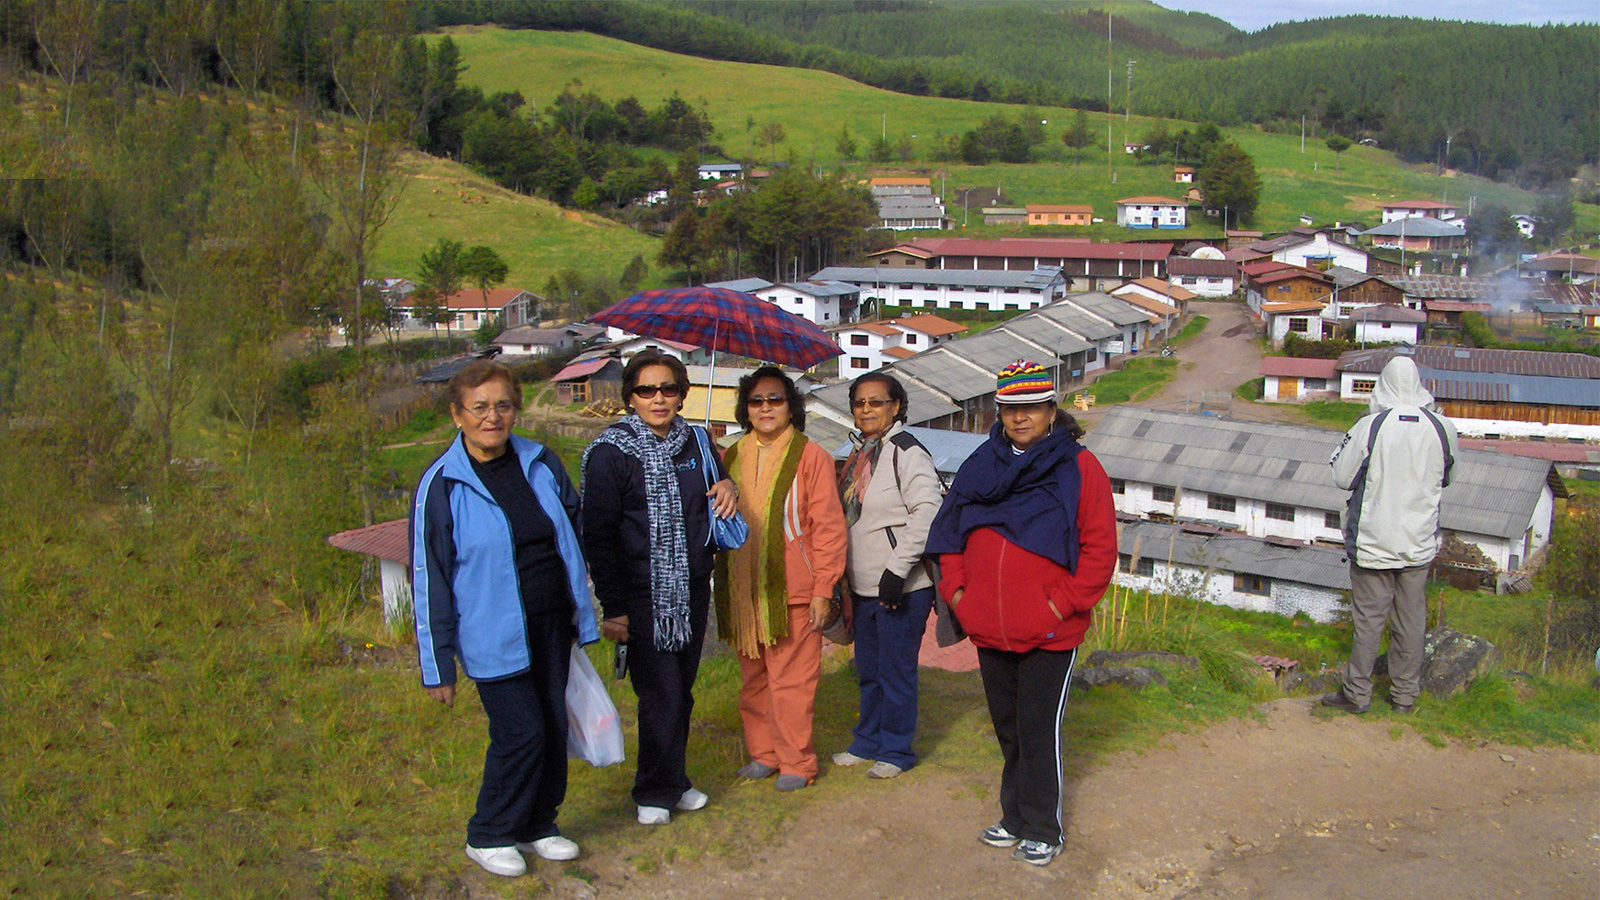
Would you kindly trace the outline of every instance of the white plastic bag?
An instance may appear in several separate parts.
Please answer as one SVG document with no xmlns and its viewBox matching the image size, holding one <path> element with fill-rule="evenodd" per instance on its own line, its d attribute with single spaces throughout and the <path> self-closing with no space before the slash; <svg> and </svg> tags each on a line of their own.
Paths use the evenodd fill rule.
<svg viewBox="0 0 1600 900">
<path fill-rule="evenodd" d="M 619 714 L 598 674 L 583 649 L 575 643 L 570 654 L 569 677 L 565 695 L 569 727 L 567 745 L 569 758 L 580 759 L 598 768 L 613 765 L 624 761 L 623 737 Z"/>
</svg>

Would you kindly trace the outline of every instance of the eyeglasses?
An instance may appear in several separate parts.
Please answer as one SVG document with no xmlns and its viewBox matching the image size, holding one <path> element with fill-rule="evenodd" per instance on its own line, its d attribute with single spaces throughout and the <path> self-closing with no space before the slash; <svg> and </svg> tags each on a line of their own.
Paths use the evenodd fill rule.
<svg viewBox="0 0 1600 900">
<path fill-rule="evenodd" d="M 659 385 L 637 385 L 632 390 L 632 394 L 643 399 L 650 399 L 655 397 L 658 392 L 668 399 L 676 398 L 682 395 L 683 389 L 681 385 L 674 383 L 668 383 Z"/>
<path fill-rule="evenodd" d="M 480 420 L 485 420 L 492 414 L 501 417 L 514 415 L 517 411 L 516 405 L 509 401 L 500 401 L 494 404 L 480 403 L 463 409 L 475 419 Z"/>
<path fill-rule="evenodd" d="M 746 402 L 747 406 L 751 409 L 757 409 L 767 406 L 776 408 L 787 404 L 787 396 L 782 394 L 776 394 L 765 396 L 750 396 Z"/>
<path fill-rule="evenodd" d="M 878 409 L 891 403 L 897 402 L 892 399 L 882 398 L 863 398 L 852 400 L 850 404 L 852 408 L 857 409 L 867 408 Z"/>
</svg>

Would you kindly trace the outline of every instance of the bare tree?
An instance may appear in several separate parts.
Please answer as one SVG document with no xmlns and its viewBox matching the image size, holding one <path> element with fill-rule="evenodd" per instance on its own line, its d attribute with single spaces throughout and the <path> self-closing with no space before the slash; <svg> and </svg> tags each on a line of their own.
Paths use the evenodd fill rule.
<svg viewBox="0 0 1600 900">
<path fill-rule="evenodd" d="M 65 86 L 62 113 L 63 127 L 70 127 L 72 106 L 76 86 L 87 74 L 92 63 L 100 28 L 102 5 L 98 0 L 54 0 L 38 4 L 34 21 L 34 35 L 46 62 Z"/>
<path fill-rule="evenodd" d="M 264 82 L 270 81 L 276 62 L 278 45 L 284 27 L 284 9 L 281 0 L 237 0 L 226 13 L 221 13 L 215 4 L 210 9 L 211 26 L 218 57 L 232 79 L 253 99 Z"/>
</svg>

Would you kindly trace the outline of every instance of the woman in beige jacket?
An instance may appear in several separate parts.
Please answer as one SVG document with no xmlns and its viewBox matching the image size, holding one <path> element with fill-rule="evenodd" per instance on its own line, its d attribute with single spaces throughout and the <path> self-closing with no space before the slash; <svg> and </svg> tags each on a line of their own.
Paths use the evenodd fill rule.
<svg viewBox="0 0 1600 900">
<path fill-rule="evenodd" d="M 860 714 L 849 749 L 833 755 L 835 765 L 850 766 L 872 761 L 868 778 L 892 778 L 915 764 L 914 738 L 917 720 L 917 678 L 919 650 L 934 598 L 933 579 L 922 555 L 928 532 L 941 503 L 941 486 L 931 455 L 905 428 L 908 395 L 894 376 L 874 372 L 854 380 L 849 396 L 857 430 L 852 436 L 855 447 L 839 475 L 840 493 L 849 529 L 849 585 L 854 601 L 855 662 L 860 686 Z"/>
</svg>

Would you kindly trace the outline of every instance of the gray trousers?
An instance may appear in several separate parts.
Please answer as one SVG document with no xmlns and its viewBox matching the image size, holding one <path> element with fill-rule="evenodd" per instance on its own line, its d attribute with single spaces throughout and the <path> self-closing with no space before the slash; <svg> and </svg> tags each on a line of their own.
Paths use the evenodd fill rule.
<svg viewBox="0 0 1600 900">
<path fill-rule="evenodd" d="M 1363 568 L 1352 562 L 1350 568 L 1352 591 L 1353 646 L 1343 684 L 1344 696 L 1359 705 L 1369 705 L 1372 693 L 1372 674 L 1385 624 L 1392 621 L 1388 659 L 1388 668 L 1392 683 L 1391 702 L 1403 706 L 1412 704 L 1419 693 L 1426 623 L 1425 585 L 1430 565 L 1384 570 Z"/>
</svg>

